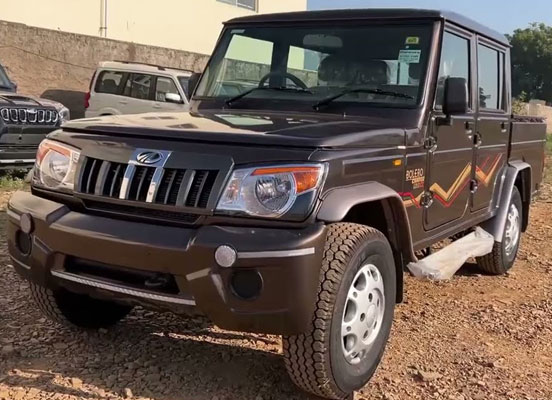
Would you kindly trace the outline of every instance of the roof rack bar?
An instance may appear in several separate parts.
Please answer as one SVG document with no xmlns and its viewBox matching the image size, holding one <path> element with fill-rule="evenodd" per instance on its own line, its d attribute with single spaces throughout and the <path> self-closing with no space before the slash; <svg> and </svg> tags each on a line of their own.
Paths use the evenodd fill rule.
<svg viewBox="0 0 552 400">
<path fill-rule="evenodd" d="M 167 69 L 172 69 L 177 70 L 194 73 L 196 71 L 194 71 L 190 69 L 174 67 L 169 67 L 155 64 L 151 63 L 123 60 L 114 60 L 112 61 L 117 62 L 125 64 L 133 64 L 149 66 L 157 68 L 161 71 L 165 71 Z"/>
</svg>

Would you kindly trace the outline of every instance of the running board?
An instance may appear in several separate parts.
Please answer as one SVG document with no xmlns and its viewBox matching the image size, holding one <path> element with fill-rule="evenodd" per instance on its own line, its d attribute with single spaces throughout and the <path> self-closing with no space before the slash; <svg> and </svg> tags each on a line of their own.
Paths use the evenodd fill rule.
<svg viewBox="0 0 552 400">
<path fill-rule="evenodd" d="M 408 268 L 415 277 L 433 280 L 446 280 L 451 279 L 454 275 L 464 264 L 470 257 L 480 257 L 491 253 L 494 243 L 494 236 L 490 234 L 478 226 L 475 231 L 443 248 L 443 249 L 425 258 L 418 262 L 408 264 Z"/>
</svg>

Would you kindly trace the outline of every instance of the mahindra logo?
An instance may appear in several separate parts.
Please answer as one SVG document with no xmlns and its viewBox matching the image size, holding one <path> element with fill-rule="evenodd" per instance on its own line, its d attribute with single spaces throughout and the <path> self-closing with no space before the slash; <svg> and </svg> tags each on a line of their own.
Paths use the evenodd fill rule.
<svg viewBox="0 0 552 400">
<path fill-rule="evenodd" d="M 152 151 L 146 151 L 139 153 L 136 158 L 137 161 L 142 164 L 150 165 L 155 164 L 162 160 L 163 158 L 162 154 L 158 152 Z"/>
</svg>

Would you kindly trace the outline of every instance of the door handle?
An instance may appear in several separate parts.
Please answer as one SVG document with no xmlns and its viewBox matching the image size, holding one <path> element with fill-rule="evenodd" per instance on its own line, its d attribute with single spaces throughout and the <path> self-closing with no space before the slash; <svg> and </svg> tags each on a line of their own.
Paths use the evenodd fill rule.
<svg viewBox="0 0 552 400">
<path fill-rule="evenodd" d="M 502 122 L 501 125 L 501 133 L 507 133 L 508 129 L 507 128 L 507 124 L 506 122 Z"/>
<path fill-rule="evenodd" d="M 125 105 L 129 103 L 126 101 L 121 100 L 120 102 L 119 100 L 119 104 Z"/>
<path fill-rule="evenodd" d="M 465 128 L 467 136 L 468 135 L 472 135 L 473 133 L 474 126 L 474 122 L 468 121 L 465 124 Z"/>
<path fill-rule="evenodd" d="M 482 143 L 482 137 L 480 133 L 475 133 L 474 136 L 474 144 L 476 148 L 480 147 Z"/>
</svg>

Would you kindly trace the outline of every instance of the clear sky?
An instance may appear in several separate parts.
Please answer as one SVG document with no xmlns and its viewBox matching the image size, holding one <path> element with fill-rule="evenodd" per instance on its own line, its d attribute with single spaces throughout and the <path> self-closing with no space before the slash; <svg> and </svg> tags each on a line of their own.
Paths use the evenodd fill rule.
<svg viewBox="0 0 552 400">
<path fill-rule="evenodd" d="M 510 33 L 515 29 L 520 27 L 525 28 L 530 22 L 542 22 L 552 25 L 552 0 L 455 0 L 451 1 L 439 0 L 308 0 L 309 9 L 350 8 L 385 7 L 399 7 L 439 9 L 455 11 L 478 21 L 502 33 Z"/>
</svg>

